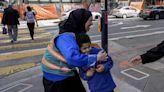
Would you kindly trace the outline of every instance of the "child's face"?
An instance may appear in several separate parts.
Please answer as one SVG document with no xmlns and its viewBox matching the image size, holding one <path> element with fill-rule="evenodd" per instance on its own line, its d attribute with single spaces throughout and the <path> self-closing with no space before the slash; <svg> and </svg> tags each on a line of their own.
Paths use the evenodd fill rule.
<svg viewBox="0 0 164 92">
<path fill-rule="evenodd" d="M 89 54 L 91 49 L 90 43 L 83 43 L 80 49 L 81 53 L 85 54 Z"/>
</svg>

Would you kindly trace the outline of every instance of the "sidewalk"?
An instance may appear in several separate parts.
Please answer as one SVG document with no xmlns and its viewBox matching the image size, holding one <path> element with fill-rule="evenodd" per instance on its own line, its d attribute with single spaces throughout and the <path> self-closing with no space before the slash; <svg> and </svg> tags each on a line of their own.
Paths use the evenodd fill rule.
<svg viewBox="0 0 164 92">
<path fill-rule="evenodd" d="M 10 90 L 15 88 L 16 90 L 17 88 L 22 90 L 22 86 L 28 86 L 24 88 L 29 88 L 25 90 L 28 90 L 24 92 L 43 92 L 42 77 L 42 72 L 40 70 L 40 66 L 36 66 L 38 67 L 34 67 L 17 73 L 11 75 L 4 78 L 0 79 L 1 83 L 0 81 L 0 92 L 7 92 L 3 90 Z M 129 84 L 123 80 L 122 80 L 118 78 L 113 74 L 111 75 L 113 76 L 115 83 L 116 81 L 117 88 L 116 86 L 115 92 L 143 92 L 133 86 Z M 114 42 L 110 41 L 109 45 L 108 45 L 111 51 L 112 52 L 119 49 L 122 49 L 119 45 Z M 86 82 L 83 81 L 85 88 L 86 86 L 87 92 L 89 92 Z M 13 91 L 13 90 L 11 91 L 6 91 L 9 92 L 18 92 L 18 89 L 17 91 Z M 9 81 L 6 81 L 7 80 Z"/>
</svg>

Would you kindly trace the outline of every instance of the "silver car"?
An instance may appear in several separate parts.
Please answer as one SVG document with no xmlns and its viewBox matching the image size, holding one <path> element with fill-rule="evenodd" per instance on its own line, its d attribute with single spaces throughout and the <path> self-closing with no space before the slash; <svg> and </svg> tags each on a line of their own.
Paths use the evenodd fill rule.
<svg viewBox="0 0 164 92">
<path fill-rule="evenodd" d="M 74 10 L 76 9 L 70 9 L 66 11 L 61 14 L 62 16 L 61 15 L 61 20 L 67 19 L 70 13 Z M 98 12 L 91 12 L 92 14 L 93 20 L 97 20 L 101 18 L 101 14 Z"/>
<path fill-rule="evenodd" d="M 140 10 L 130 6 L 124 6 L 122 7 L 118 7 L 114 9 L 113 10 L 112 15 L 115 16 L 117 17 L 115 18 L 120 17 L 124 18 L 131 17 L 135 17 L 139 15 L 140 11 Z"/>
</svg>

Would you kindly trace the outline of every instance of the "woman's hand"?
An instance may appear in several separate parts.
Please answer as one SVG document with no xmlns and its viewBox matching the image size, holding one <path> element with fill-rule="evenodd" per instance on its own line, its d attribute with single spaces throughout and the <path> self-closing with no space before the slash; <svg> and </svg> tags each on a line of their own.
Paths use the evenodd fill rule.
<svg viewBox="0 0 164 92">
<path fill-rule="evenodd" d="M 103 50 L 99 51 L 99 53 L 97 55 L 97 61 L 99 62 L 106 61 L 108 57 L 107 53 Z"/>
</svg>

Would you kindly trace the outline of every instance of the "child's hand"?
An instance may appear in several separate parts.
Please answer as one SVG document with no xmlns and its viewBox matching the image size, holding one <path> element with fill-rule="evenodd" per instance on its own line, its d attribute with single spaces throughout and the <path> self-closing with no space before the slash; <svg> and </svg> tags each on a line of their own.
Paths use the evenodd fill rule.
<svg viewBox="0 0 164 92">
<path fill-rule="evenodd" d="M 94 75 L 95 69 L 96 68 L 91 68 L 87 71 L 86 76 L 89 77 L 90 77 Z"/>
<path fill-rule="evenodd" d="M 97 73 L 98 71 L 99 73 L 104 71 L 104 67 L 103 64 L 98 64 L 96 69 Z"/>
</svg>

